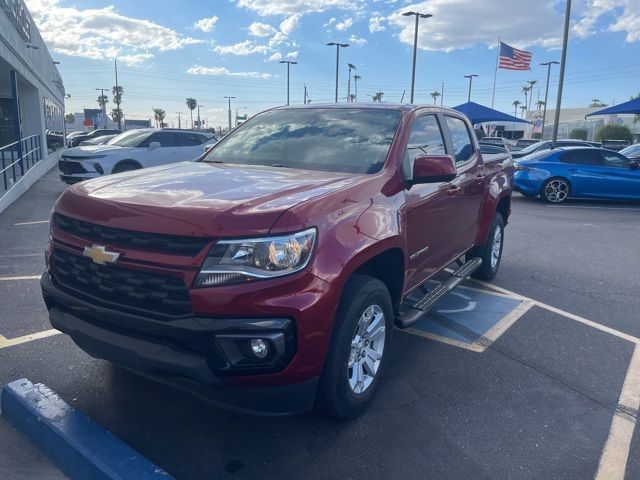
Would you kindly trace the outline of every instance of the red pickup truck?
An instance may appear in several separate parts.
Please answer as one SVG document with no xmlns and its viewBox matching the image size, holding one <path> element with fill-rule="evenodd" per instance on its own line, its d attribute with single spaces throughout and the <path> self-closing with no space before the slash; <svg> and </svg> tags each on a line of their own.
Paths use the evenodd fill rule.
<svg viewBox="0 0 640 480">
<path fill-rule="evenodd" d="M 279 414 L 309 410 L 316 405 L 338 418 L 354 418 L 366 408 L 376 390 L 388 353 L 393 330 L 411 325 L 441 297 L 470 275 L 490 280 L 499 268 L 512 188 L 513 166 L 509 155 L 484 161 L 473 130 L 466 117 L 453 110 L 411 105 L 339 104 L 276 108 L 256 115 L 195 161 L 102 177 L 71 186 L 57 201 L 51 219 L 51 234 L 41 286 L 52 326 L 67 334 L 86 352 L 156 380 L 188 390 L 208 400 L 241 411 Z M 453 273 L 421 299 L 407 306 L 406 297 L 424 282 L 453 264 Z"/>
</svg>

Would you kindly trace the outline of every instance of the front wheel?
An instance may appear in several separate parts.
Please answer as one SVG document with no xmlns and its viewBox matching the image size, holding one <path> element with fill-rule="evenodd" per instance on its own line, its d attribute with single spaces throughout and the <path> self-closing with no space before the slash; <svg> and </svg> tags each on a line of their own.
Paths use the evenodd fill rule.
<svg viewBox="0 0 640 480">
<path fill-rule="evenodd" d="M 558 177 L 557 177 L 546 180 L 541 188 L 541 192 L 540 194 L 542 199 L 550 203 L 562 203 L 568 198 L 571 190 L 568 180 Z"/>
<path fill-rule="evenodd" d="M 355 274 L 344 287 L 335 321 L 333 334 L 319 386 L 317 399 L 319 407 L 338 419 L 351 419 L 360 415 L 367 407 L 375 394 L 385 362 L 393 330 L 393 311 L 390 295 L 385 285 L 378 279 L 365 275 Z"/>
</svg>

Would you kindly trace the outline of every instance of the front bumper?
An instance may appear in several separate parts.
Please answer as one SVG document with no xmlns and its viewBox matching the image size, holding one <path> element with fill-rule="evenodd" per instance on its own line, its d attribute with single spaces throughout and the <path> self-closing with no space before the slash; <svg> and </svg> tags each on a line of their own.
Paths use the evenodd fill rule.
<svg viewBox="0 0 640 480">
<path fill-rule="evenodd" d="M 97 302 L 84 300 L 56 286 L 48 272 L 41 277 L 41 287 L 53 327 L 69 335 L 78 346 L 94 357 L 104 359 L 162 383 L 188 391 L 208 402 L 238 411 L 275 415 L 306 411 L 313 407 L 318 378 L 314 377 L 298 383 L 274 386 L 252 386 L 230 387 L 225 384 L 226 377 L 240 372 L 249 374 L 282 369 L 295 353 L 289 347 L 295 344 L 295 335 L 292 339 L 293 322 L 285 318 L 211 318 L 191 316 L 170 322 L 152 319 L 112 309 Z M 256 337 L 270 339 L 279 353 L 273 365 L 236 365 L 224 341 L 242 338 Z"/>
</svg>

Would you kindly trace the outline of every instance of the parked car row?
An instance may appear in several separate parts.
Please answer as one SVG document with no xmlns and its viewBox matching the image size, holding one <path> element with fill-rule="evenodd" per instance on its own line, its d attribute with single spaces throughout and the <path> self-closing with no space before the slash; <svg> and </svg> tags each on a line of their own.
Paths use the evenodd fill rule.
<svg viewBox="0 0 640 480">
<path fill-rule="evenodd" d="M 210 133 L 189 130 L 171 129 L 158 130 L 147 128 L 128 131 L 115 136 L 103 144 L 97 144 L 72 148 L 63 153 L 59 162 L 60 178 L 67 183 L 75 183 L 87 179 L 115 173 L 195 159 L 203 154 L 207 147 L 215 143 L 217 139 Z"/>
</svg>

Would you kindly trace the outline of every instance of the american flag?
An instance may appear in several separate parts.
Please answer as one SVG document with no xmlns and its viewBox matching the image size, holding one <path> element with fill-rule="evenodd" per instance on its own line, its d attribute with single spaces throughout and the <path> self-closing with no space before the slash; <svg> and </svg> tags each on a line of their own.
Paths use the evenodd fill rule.
<svg viewBox="0 0 640 480">
<path fill-rule="evenodd" d="M 510 46 L 503 42 L 500 42 L 499 63 L 499 68 L 514 70 L 530 70 L 530 66 L 532 55 L 530 52 L 519 50 Z"/>
</svg>

